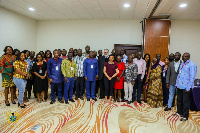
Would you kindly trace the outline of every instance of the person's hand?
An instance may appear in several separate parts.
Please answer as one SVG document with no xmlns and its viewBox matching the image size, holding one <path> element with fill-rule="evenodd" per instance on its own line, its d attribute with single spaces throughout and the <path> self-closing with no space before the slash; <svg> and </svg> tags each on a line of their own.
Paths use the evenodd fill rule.
<svg viewBox="0 0 200 133">
<path fill-rule="evenodd" d="M 113 78 L 109 77 L 108 76 L 108 80 L 111 80 Z"/>
<path fill-rule="evenodd" d="M 87 77 L 85 77 L 85 81 L 87 82 Z"/>
<path fill-rule="evenodd" d="M 190 92 L 185 89 L 185 92 L 188 93 Z"/>
<path fill-rule="evenodd" d="M 132 81 L 132 85 L 136 84 L 135 83 L 135 81 Z"/>
<path fill-rule="evenodd" d="M 30 78 L 29 77 L 29 74 L 27 72 L 26 79 Z"/>
<path fill-rule="evenodd" d="M 117 81 L 120 81 L 120 77 L 117 77 Z"/>
<path fill-rule="evenodd" d="M 127 81 L 124 77 L 124 82 L 128 82 Z"/>
<path fill-rule="evenodd" d="M 77 77 L 76 75 L 74 80 L 78 79 L 77 78 Z"/>
<path fill-rule="evenodd" d="M 65 78 L 65 82 L 68 82 L 68 80 L 66 76 Z"/>
<path fill-rule="evenodd" d="M 170 87 L 169 82 L 168 84 L 167 82 L 166 86 L 169 90 Z"/>
<path fill-rule="evenodd" d="M 143 82 L 143 79 L 141 79 L 140 82 Z"/>
<path fill-rule="evenodd" d="M 98 75 L 96 75 L 96 80 L 98 80 Z"/>
<path fill-rule="evenodd" d="M 10 73 L 5 73 L 9 76 L 12 77 L 12 74 Z"/>
<path fill-rule="evenodd" d="M 175 86 L 175 89 L 177 89 L 177 86 Z"/>
<path fill-rule="evenodd" d="M 50 79 L 50 83 L 53 83 L 53 79 Z"/>
</svg>

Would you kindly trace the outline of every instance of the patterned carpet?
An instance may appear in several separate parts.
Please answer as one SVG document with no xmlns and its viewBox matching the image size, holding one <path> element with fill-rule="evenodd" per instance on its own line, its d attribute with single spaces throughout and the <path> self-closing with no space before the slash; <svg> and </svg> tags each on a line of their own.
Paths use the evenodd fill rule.
<svg viewBox="0 0 200 133">
<path fill-rule="evenodd" d="M 38 103 L 33 97 L 27 104 L 26 102 L 27 106 L 25 109 L 18 108 L 16 104 L 11 104 L 11 107 L 6 107 L 4 102 L 4 92 L 0 90 L 0 132 L 3 133 L 10 132 L 17 133 L 21 132 L 34 133 L 48 132 L 71 133 L 123 133 L 187 133 L 200 133 L 200 112 L 190 112 L 190 116 L 188 121 L 184 122 L 180 122 L 178 117 L 174 117 L 173 113 L 177 111 L 173 108 L 171 112 L 164 112 L 162 108 L 158 108 L 154 109 L 149 106 L 145 103 L 139 104 L 135 102 L 129 105 L 125 103 L 104 104 L 104 101 L 99 99 L 95 102 L 91 100 L 90 102 L 85 100 L 78 100 L 74 103 L 66 104 L 62 104 L 58 102 L 52 105 L 49 104 L 50 100 L 49 98 L 47 102 Z M 12 122 L 8 122 L 7 118 L 8 119 L 13 111 L 19 120 Z"/>
</svg>

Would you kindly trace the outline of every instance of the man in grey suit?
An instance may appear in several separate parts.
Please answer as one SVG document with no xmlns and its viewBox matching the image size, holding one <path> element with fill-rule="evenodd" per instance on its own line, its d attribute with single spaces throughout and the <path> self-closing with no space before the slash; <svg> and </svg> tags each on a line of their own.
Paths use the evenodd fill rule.
<svg viewBox="0 0 200 133">
<path fill-rule="evenodd" d="M 179 73 L 179 68 L 182 62 L 180 59 L 181 55 L 179 52 L 176 52 L 175 55 L 175 61 L 170 62 L 167 73 L 166 80 L 166 87 L 169 88 L 169 95 L 168 104 L 166 108 L 163 110 L 166 111 L 171 110 L 173 100 L 175 92 L 175 86 L 177 77 Z"/>
</svg>

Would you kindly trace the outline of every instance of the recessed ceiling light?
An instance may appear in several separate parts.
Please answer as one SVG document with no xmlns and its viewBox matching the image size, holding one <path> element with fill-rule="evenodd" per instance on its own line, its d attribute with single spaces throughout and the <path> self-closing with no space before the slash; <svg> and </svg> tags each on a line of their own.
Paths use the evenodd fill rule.
<svg viewBox="0 0 200 133">
<path fill-rule="evenodd" d="M 186 7 L 188 5 L 186 4 L 180 4 L 180 7 Z"/>
<path fill-rule="evenodd" d="M 34 11 L 35 9 L 31 7 L 29 9 L 30 11 Z"/>
<path fill-rule="evenodd" d="M 125 6 L 126 8 L 131 6 L 129 5 L 131 4 L 124 4 L 124 8 Z"/>
</svg>

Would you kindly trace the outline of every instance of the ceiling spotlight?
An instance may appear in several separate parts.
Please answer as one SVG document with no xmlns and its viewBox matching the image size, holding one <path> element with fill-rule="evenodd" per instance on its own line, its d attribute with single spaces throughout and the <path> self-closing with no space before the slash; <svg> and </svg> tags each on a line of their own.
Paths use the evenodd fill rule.
<svg viewBox="0 0 200 133">
<path fill-rule="evenodd" d="M 29 9 L 30 11 L 34 11 L 35 9 L 31 7 Z"/>
<path fill-rule="evenodd" d="M 180 4 L 180 7 L 186 7 L 188 5 L 186 4 Z"/>
<path fill-rule="evenodd" d="M 124 8 L 125 6 L 126 8 L 131 6 L 129 5 L 131 4 L 124 4 Z"/>
</svg>

